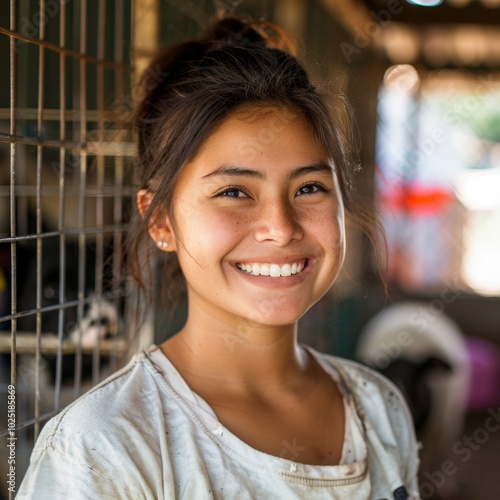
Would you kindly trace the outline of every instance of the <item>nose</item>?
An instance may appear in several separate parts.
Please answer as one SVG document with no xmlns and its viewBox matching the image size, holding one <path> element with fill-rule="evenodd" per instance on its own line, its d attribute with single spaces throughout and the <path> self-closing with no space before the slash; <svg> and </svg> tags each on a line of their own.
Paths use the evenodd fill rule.
<svg viewBox="0 0 500 500">
<path fill-rule="evenodd" d="M 273 242 L 281 246 L 285 246 L 295 240 L 299 240 L 303 237 L 303 232 L 296 209 L 284 200 L 277 200 L 263 204 L 256 224 L 255 235 L 256 240 L 260 242 L 268 241 Z"/>
</svg>

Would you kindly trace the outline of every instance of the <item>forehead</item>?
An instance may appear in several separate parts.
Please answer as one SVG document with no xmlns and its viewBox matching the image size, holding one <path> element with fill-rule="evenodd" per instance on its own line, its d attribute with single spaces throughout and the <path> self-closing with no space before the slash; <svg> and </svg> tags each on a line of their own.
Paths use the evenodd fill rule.
<svg viewBox="0 0 500 500">
<path fill-rule="evenodd" d="M 270 166 L 291 168 L 313 162 L 328 161 L 327 155 L 312 133 L 306 121 L 297 111 L 283 107 L 241 108 L 228 116 L 203 143 L 195 157 L 186 166 L 204 167 L 208 169 L 212 167 L 217 168 L 225 164 L 233 164 L 256 168 L 265 168 Z"/>
</svg>

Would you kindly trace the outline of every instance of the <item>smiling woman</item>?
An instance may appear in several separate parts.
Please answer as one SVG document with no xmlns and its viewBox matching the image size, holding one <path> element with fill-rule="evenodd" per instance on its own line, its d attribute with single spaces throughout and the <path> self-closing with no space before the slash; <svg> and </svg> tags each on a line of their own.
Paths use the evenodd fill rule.
<svg viewBox="0 0 500 500">
<path fill-rule="evenodd" d="M 139 214 L 128 237 L 131 272 L 144 289 L 149 280 L 142 275 L 150 260 L 139 257 L 161 251 L 173 256 L 185 282 L 188 299 L 188 321 L 173 338 L 136 356 L 129 365 L 83 397 L 46 425 L 34 451 L 31 465 L 18 497 L 54 498 L 242 498 L 418 498 L 416 444 L 408 412 L 398 391 L 385 379 L 360 365 L 316 352 L 297 342 L 297 321 L 330 289 L 342 266 L 345 250 L 344 209 L 368 227 L 369 216 L 355 200 L 350 181 L 352 169 L 340 97 L 332 110 L 309 80 L 307 74 L 288 50 L 278 29 L 266 23 L 246 23 L 233 18 L 219 21 L 204 37 L 169 49 L 153 62 L 142 82 L 145 94 L 136 118 L 139 141 L 138 165 L 142 184 L 137 196 Z M 154 67 L 164 78 L 150 79 Z"/>
<path fill-rule="evenodd" d="M 254 321 L 277 325 L 291 325 L 325 294 L 340 270 L 344 255 L 344 223 L 343 206 L 337 178 L 326 152 L 315 140 L 301 116 L 296 114 L 285 128 L 259 147 L 258 154 L 249 159 L 244 148 L 246 141 L 268 127 L 278 112 L 275 108 L 239 109 L 226 118 L 202 145 L 195 157 L 184 166 L 176 181 L 170 214 L 156 217 L 148 229 L 154 241 L 168 241 L 168 251 L 175 252 L 186 281 L 189 300 L 189 319 L 185 329 L 198 325 L 196 311 L 209 311 L 214 318 L 224 315 L 225 329 L 235 330 L 238 323 L 251 315 Z M 141 213 L 146 215 L 153 198 L 147 189 L 142 189 L 138 196 Z"/>
</svg>

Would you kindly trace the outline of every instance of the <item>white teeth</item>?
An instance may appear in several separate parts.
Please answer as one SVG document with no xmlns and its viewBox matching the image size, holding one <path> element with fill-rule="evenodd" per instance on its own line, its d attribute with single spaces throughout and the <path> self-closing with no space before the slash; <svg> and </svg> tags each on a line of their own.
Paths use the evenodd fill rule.
<svg viewBox="0 0 500 500">
<path fill-rule="evenodd" d="M 273 277 L 279 277 L 280 275 L 280 268 L 278 265 L 274 264 L 273 263 L 270 267 L 270 276 Z"/>
<path fill-rule="evenodd" d="M 290 276 L 291 274 L 291 268 L 290 264 L 286 264 L 282 266 L 281 271 L 281 275 L 284 276 Z"/>
<path fill-rule="evenodd" d="M 238 263 L 236 267 L 241 270 L 253 275 L 271 276 L 272 277 L 289 276 L 297 274 L 301 272 L 304 267 L 303 263 L 284 264 L 280 266 L 276 264 L 260 264 L 256 263 L 250 264 L 242 264 Z"/>
</svg>

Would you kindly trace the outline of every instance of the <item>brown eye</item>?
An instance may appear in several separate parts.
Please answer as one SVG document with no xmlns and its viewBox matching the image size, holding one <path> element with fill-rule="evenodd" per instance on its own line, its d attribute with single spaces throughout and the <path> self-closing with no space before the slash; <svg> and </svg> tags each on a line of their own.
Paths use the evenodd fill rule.
<svg viewBox="0 0 500 500">
<path fill-rule="evenodd" d="M 328 191 L 322 186 L 317 184 L 308 184 L 303 186 L 297 191 L 296 195 L 309 195 L 314 194 L 318 192 L 324 192 Z"/>
<path fill-rule="evenodd" d="M 240 197 L 241 191 L 233 189 L 229 190 L 227 190 L 220 194 L 223 196 L 236 198 Z"/>
<path fill-rule="evenodd" d="M 233 186 L 231 187 L 225 188 L 225 189 L 217 194 L 216 197 L 224 197 L 240 199 L 241 198 L 248 198 L 248 196 L 244 191 L 242 187 L 238 186 Z"/>
</svg>

